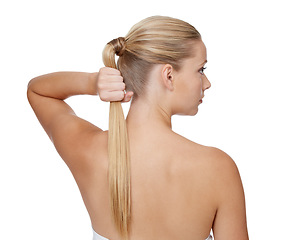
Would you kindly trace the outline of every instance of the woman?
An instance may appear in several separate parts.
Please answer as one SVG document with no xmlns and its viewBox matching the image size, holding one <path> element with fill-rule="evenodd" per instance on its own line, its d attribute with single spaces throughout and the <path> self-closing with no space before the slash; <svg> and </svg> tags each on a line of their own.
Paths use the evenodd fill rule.
<svg viewBox="0 0 297 240">
<path fill-rule="evenodd" d="M 205 46 L 198 31 L 188 23 L 174 18 L 155 16 L 143 20 L 132 27 L 126 37 L 115 39 L 108 43 L 103 52 L 103 60 L 106 67 L 95 73 L 67 72 L 57 72 L 36 77 L 28 83 L 28 99 L 36 115 L 61 156 L 71 171 L 77 183 L 90 217 L 93 229 L 94 239 L 106 239 L 117 240 L 124 239 L 139 240 L 154 239 L 169 240 L 212 239 L 209 234 L 212 228 L 216 240 L 248 240 L 246 220 L 244 193 L 239 173 L 233 160 L 225 153 L 217 148 L 200 145 L 189 140 L 172 131 L 171 126 L 171 116 L 175 114 L 190 115 L 196 114 L 204 96 L 204 91 L 211 86 L 204 72 L 207 59 Z M 105 131 L 78 117 L 64 101 L 67 97 L 80 94 L 99 95 L 101 100 L 110 102 L 110 114 L 109 131 Z M 129 102 L 132 98 L 131 106 L 125 121 L 120 102 Z M 115 62 L 115 54 L 119 56 L 117 66 Z"/>
</svg>

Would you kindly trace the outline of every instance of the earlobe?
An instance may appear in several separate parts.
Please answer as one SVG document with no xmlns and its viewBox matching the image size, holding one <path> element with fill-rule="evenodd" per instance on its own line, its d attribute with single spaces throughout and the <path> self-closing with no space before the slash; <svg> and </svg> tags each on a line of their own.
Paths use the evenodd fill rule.
<svg viewBox="0 0 297 240">
<path fill-rule="evenodd" d="M 173 77 L 174 76 L 169 75 L 168 78 L 168 82 L 169 86 L 168 86 L 172 92 L 174 90 Z"/>
</svg>

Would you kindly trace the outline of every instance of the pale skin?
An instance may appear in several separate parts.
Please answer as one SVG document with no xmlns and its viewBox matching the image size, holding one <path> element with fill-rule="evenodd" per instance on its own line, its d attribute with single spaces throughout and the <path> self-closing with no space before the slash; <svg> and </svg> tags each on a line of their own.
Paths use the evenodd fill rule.
<svg viewBox="0 0 297 240">
<path fill-rule="evenodd" d="M 156 64 L 149 76 L 147 89 L 148 93 L 146 98 L 140 96 L 137 100 L 133 99 L 127 118 L 127 124 L 131 155 L 132 218 L 130 240 L 149 240 L 153 239 L 172 240 L 205 240 L 212 228 L 216 240 L 248 240 L 244 192 L 237 166 L 228 154 L 219 149 L 195 143 L 172 131 L 171 118 L 174 114 L 195 115 L 205 92 L 211 85 L 202 69 L 207 59 L 205 44 L 198 40 L 192 48 L 196 55 L 183 61 L 182 67 L 178 72 L 169 64 Z M 64 100 L 70 96 L 83 94 L 98 95 L 102 101 L 118 101 L 127 102 L 131 100 L 132 92 L 124 93 L 125 85 L 119 71 L 115 69 L 103 68 L 98 73 L 68 72 L 59 72 L 43 75 L 32 79 L 28 86 L 28 99 L 41 124 L 72 173 L 77 183 L 95 231 L 106 238 L 113 240 L 120 240 L 111 219 L 109 208 L 107 139 L 108 132 L 103 130 L 83 119 L 79 118 Z"/>
</svg>

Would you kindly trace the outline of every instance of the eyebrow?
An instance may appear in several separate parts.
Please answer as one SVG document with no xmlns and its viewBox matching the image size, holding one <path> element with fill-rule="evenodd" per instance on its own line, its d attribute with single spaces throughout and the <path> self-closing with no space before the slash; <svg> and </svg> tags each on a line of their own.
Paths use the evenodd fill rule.
<svg viewBox="0 0 297 240">
<path fill-rule="evenodd" d="M 203 65 L 208 62 L 207 61 L 207 60 L 204 61 L 204 62 L 199 65 Z"/>
</svg>

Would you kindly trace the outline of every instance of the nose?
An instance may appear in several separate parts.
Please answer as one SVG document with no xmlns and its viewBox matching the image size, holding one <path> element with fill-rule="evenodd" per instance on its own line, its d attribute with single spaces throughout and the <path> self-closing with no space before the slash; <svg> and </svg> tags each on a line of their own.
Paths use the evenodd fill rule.
<svg viewBox="0 0 297 240">
<path fill-rule="evenodd" d="M 206 76 L 207 75 L 204 75 L 203 80 L 203 89 L 204 91 L 210 88 L 211 87 L 211 83 L 210 82 Z"/>
</svg>

